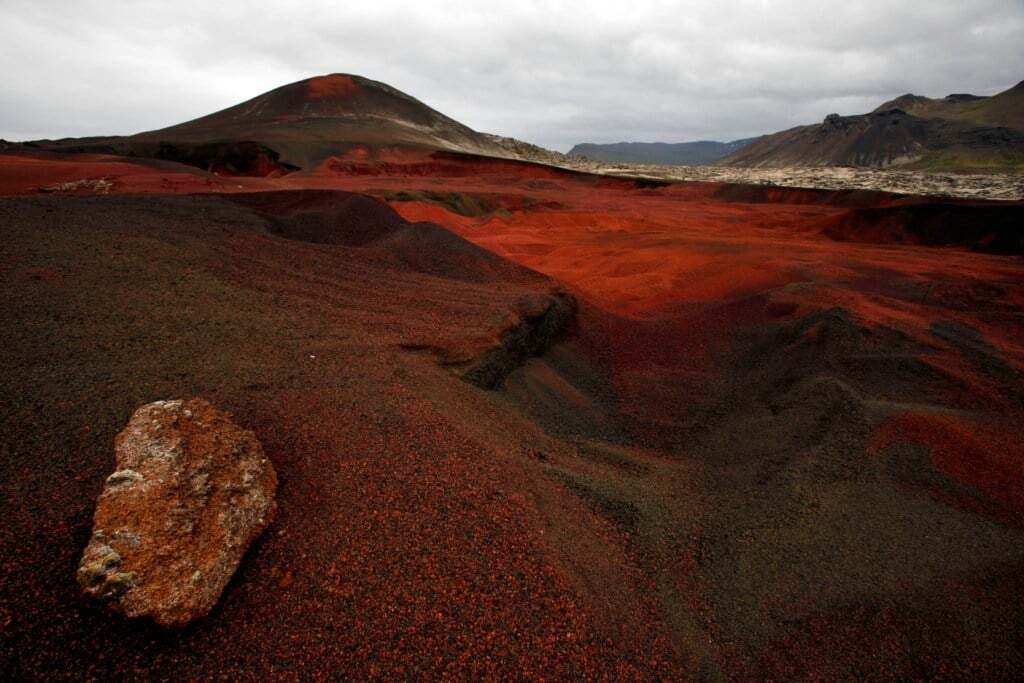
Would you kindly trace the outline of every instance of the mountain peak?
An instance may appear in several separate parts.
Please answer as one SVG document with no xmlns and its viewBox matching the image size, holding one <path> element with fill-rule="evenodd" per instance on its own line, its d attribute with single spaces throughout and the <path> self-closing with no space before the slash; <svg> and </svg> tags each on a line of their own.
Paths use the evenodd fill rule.
<svg viewBox="0 0 1024 683">
<path fill-rule="evenodd" d="M 319 120 L 334 120 L 377 125 L 386 122 L 424 128 L 457 128 L 464 134 L 467 129 L 412 97 L 386 84 L 353 74 L 331 73 L 301 80 L 278 87 L 237 105 L 176 127 L 177 130 L 227 126 L 281 126 L 288 122 Z"/>
<path fill-rule="evenodd" d="M 353 146 L 360 145 L 371 149 L 410 147 L 422 150 L 447 150 L 501 156 L 505 154 L 503 149 L 485 136 L 435 110 L 413 97 L 385 83 L 349 73 L 330 73 L 293 82 L 263 93 L 246 101 L 197 119 L 159 130 L 138 134 L 133 140 L 140 142 L 165 142 L 183 146 L 242 139 L 259 143 L 280 156 L 282 162 L 303 168 L 313 167 L 331 156 L 343 155 Z"/>
<path fill-rule="evenodd" d="M 333 73 L 327 75 L 310 78 L 303 82 L 306 86 L 309 99 L 314 100 L 326 98 L 344 98 L 357 94 L 362 89 L 359 80 L 366 80 L 349 74 Z"/>
</svg>

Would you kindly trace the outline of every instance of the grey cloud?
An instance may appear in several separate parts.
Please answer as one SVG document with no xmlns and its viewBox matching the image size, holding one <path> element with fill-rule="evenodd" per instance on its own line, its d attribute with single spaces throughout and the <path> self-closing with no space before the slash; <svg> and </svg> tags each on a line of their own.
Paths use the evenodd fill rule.
<svg viewBox="0 0 1024 683">
<path fill-rule="evenodd" d="M 283 8 L 284 3 L 218 2 L 3 1 L 0 10 L 6 38 L 0 49 L 5 66 L 0 101 L 0 138 L 20 139 L 134 132 L 169 125 L 222 108 L 287 82 L 326 72 L 353 72 L 390 83 L 476 129 L 514 136 L 563 150 L 580 141 L 732 139 L 815 121 L 832 111 L 857 114 L 906 91 L 938 97 L 953 92 L 994 93 L 1024 79 L 1024 4 L 1017 0 L 826 3 L 793 0 L 599 3 L 589 2 L 401 2 L 341 3 L 318 0 Z"/>
</svg>

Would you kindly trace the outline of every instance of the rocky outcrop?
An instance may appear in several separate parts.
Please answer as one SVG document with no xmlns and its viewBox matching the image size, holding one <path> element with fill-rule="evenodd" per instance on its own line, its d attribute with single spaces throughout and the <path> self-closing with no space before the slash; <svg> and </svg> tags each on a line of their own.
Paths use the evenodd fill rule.
<svg viewBox="0 0 1024 683">
<path fill-rule="evenodd" d="M 211 611 L 250 544 L 269 524 L 275 513 L 276 474 L 254 434 L 235 425 L 228 416 L 202 399 L 157 401 L 139 408 L 115 441 L 116 470 L 108 477 L 95 509 L 93 532 L 80 563 L 76 577 L 84 592 L 128 617 L 149 617 L 161 625 L 183 625 Z"/>
<path fill-rule="evenodd" d="M 260 143 L 251 141 L 225 142 L 215 142 L 200 144 L 174 143 L 161 141 L 155 151 L 142 146 L 133 150 L 137 155 L 178 162 L 197 167 L 210 172 L 226 176 L 279 177 L 298 170 L 298 167 L 281 161 L 278 152 Z"/>
<path fill-rule="evenodd" d="M 577 300 L 568 293 L 558 291 L 550 293 L 535 293 L 521 297 L 503 321 L 501 326 L 485 339 L 479 339 L 467 344 L 460 344 L 458 339 L 434 343 L 410 342 L 402 345 L 406 350 L 427 351 L 433 354 L 440 364 L 464 380 L 485 389 L 491 390 L 500 388 L 508 375 L 530 358 L 541 355 L 560 339 L 571 332 L 576 322 Z"/>
<path fill-rule="evenodd" d="M 512 318 L 509 325 L 497 338 L 497 343 L 476 357 L 452 368 L 464 379 L 483 388 L 490 389 L 498 388 L 507 376 L 530 357 L 541 355 L 560 337 L 566 333 L 575 321 L 576 302 L 573 296 L 563 293 L 526 295 L 517 302 L 515 314 Z"/>
</svg>

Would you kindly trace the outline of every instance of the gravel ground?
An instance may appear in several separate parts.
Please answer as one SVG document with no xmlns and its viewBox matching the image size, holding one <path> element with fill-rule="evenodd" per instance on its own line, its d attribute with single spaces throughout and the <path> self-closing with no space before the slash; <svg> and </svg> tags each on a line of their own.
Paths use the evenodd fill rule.
<svg viewBox="0 0 1024 683">
<path fill-rule="evenodd" d="M 443 224 L 410 226 L 367 198 L 311 191 L 211 196 L 118 195 L 127 182 L 100 196 L 45 195 L 0 200 L 0 309 L 5 339 L 0 364 L 0 680 L 220 679 L 1007 680 L 1024 667 L 1024 496 L 1022 454 L 1024 264 L 1019 257 L 902 244 L 881 230 L 882 244 L 836 241 L 820 231 L 854 206 L 892 201 L 890 196 L 679 183 L 667 186 L 506 167 L 457 177 L 324 177 L 390 197 L 405 219 Z M 256 433 L 280 478 L 278 517 L 248 554 L 211 615 L 173 632 L 114 617 L 84 600 L 73 578 L 97 497 L 112 466 L 112 441 L 135 407 L 158 398 L 203 395 Z M 492 392 L 458 378 L 442 362 L 492 348 L 514 326 L 523 298 L 565 287 L 580 299 L 577 328 L 544 355 L 529 359 Z M 159 191 L 163 177 L 151 173 L 144 186 Z"/>
</svg>

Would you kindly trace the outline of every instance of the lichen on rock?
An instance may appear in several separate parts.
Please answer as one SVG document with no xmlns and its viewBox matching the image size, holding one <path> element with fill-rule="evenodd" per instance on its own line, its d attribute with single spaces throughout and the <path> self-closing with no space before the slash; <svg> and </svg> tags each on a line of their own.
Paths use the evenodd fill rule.
<svg viewBox="0 0 1024 683">
<path fill-rule="evenodd" d="M 235 425 L 228 416 L 202 399 L 153 402 L 138 409 L 115 441 L 116 470 L 108 477 L 95 509 L 93 534 L 83 554 L 76 577 L 84 592 L 129 617 L 149 617 L 162 625 L 183 625 L 211 611 L 251 542 L 268 526 L 275 512 L 276 475 L 254 434 Z"/>
</svg>

